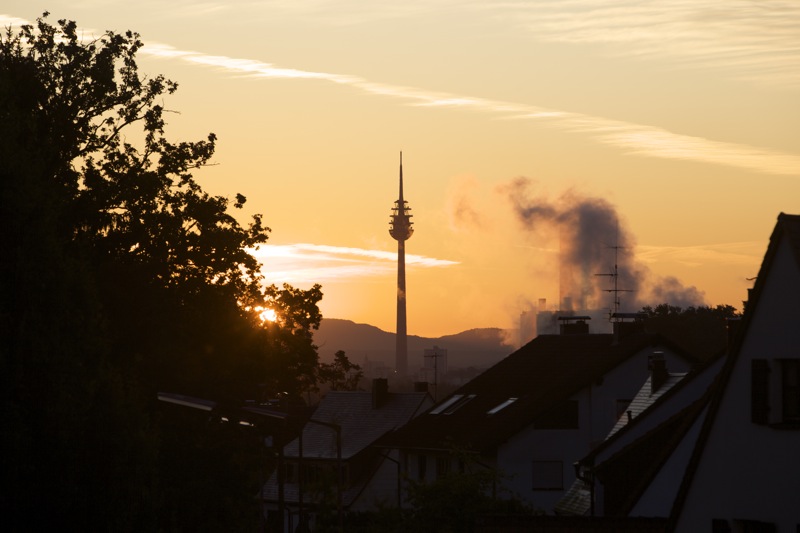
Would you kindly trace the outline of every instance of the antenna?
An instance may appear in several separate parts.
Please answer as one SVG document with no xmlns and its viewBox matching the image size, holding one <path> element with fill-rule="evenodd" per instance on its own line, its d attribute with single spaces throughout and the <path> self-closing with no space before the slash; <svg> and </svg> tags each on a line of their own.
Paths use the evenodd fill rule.
<svg viewBox="0 0 800 533">
<path fill-rule="evenodd" d="M 437 400 L 438 388 L 438 358 L 442 357 L 446 357 L 447 353 L 447 349 L 443 350 L 437 346 L 432 349 L 424 349 L 424 358 L 431 358 L 433 362 L 434 376 L 434 392 L 433 396 L 434 404 Z"/>
<path fill-rule="evenodd" d="M 613 271 L 609 273 L 600 273 L 595 275 L 598 276 L 613 277 L 613 288 L 609 289 L 604 289 L 604 292 L 609 292 L 613 294 L 612 306 L 610 309 L 609 319 L 611 320 L 619 313 L 619 309 L 621 305 L 620 293 L 625 292 L 634 292 L 629 289 L 620 289 L 618 286 L 619 275 L 618 268 L 618 251 L 625 248 L 618 245 L 618 238 L 619 230 L 617 224 L 616 239 L 616 245 L 607 247 L 614 250 L 614 264 Z"/>
</svg>

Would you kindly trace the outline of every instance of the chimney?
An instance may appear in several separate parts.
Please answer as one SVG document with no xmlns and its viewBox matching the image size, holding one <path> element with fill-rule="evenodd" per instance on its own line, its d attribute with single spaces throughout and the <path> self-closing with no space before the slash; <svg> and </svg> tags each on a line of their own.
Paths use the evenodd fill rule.
<svg viewBox="0 0 800 533">
<path fill-rule="evenodd" d="M 589 334 L 589 326 L 587 321 L 592 319 L 588 316 L 561 316 L 557 318 L 560 322 L 560 335 Z"/>
<path fill-rule="evenodd" d="M 585 335 L 589 333 L 589 322 L 586 321 L 593 319 L 589 316 L 561 316 L 557 318 L 561 323 L 559 326 L 559 334 L 564 335 Z"/>
<path fill-rule="evenodd" d="M 372 408 L 377 409 L 386 404 L 388 400 L 388 379 L 384 378 L 374 378 L 372 384 Z"/>
<path fill-rule="evenodd" d="M 428 385 L 430 385 L 426 382 L 414 382 L 414 392 L 428 392 Z"/>
<path fill-rule="evenodd" d="M 612 314 L 612 323 L 614 339 L 615 343 L 631 335 L 645 332 L 645 321 L 646 315 L 643 313 L 622 313 L 618 312 Z"/>
<path fill-rule="evenodd" d="M 649 367 L 651 383 L 651 395 L 655 394 L 658 390 L 666 381 L 668 377 L 668 373 L 663 352 L 655 351 L 649 358 L 648 367 Z"/>
</svg>

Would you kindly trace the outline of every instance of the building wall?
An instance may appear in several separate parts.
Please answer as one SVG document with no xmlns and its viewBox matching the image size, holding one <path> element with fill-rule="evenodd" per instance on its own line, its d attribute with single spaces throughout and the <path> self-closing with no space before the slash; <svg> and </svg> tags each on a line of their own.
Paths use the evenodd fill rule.
<svg viewBox="0 0 800 533">
<path fill-rule="evenodd" d="M 777 370 L 777 358 L 800 358 L 800 297 L 800 273 L 788 242 L 785 238 L 778 248 L 754 314 L 720 405 L 677 525 L 677 531 L 710 531 L 713 519 L 725 520 L 736 530 L 735 520 L 749 520 L 775 524 L 778 532 L 794 532 L 800 523 L 800 464 L 798 457 L 800 446 L 800 429 L 778 429 L 769 425 L 754 424 L 751 420 L 751 361 L 755 358 L 768 358 L 772 364 L 772 374 Z"/>
<path fill-rule="evenodd" d="M 398 506 L 398 464 L 394 461 L 399 461 L 399 452 L 395 450 L 385 450 L 386 454 L 390 459 L 384 457 L 374 474 L 349 509 L 355 511 L 373 511 L 380 508 L 392 508 Z M 401 490 L 400 498 L 404 497 Z"/>
</svg>

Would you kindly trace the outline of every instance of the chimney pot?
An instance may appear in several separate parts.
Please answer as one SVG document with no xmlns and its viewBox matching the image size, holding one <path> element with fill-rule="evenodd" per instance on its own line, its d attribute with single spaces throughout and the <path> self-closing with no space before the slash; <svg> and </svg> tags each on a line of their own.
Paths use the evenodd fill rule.
<svg viewBox="0 0 800 533">
<path fill-rule="evenodd" d="M 656 351 L 649 358 L 649 366 L 651 382 L 651 395 L 658 391 L 661 386 L 665 383 L 669 375 L 667 370 L 666 363 L 663 352 Z"/>
<path fill-rule="evenodd" d="M 388 400 L 388 379 L 384 378 L 374 378 L 372 384 L 372 405 L 373 409 L 377 409 L 385 405 Z"/>
</svg>

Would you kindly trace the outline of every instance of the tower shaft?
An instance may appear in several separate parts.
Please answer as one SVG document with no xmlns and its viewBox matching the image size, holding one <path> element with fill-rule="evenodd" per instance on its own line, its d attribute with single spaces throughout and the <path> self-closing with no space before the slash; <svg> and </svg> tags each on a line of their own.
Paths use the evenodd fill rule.
<svg viewBox="0 0 800 533">
<path fill-rule="evenodd" d="M 403 180 L 402 151 L 400 157 L 399 182 L 399 196 L 392 211 L 389 231 L 391 236 L 398 241 L 398 266 L 397 289 L 397 316 L 395 369 L 398 376 L 405 377 L 407 373 L 407 334 L 406 301 L 405 258 L 405 241 L 410 238 L 413 233 L 410 210 L 403 196 Z"/>
<path fill-rule="evenodd" d="M 399 376 L 405 376 L 407 373 L 407 359 L 408 355 L 407 340 L 406 296 L 405 263 L 405 240 L 398 240 L 398 264 L 397 287 L 397 310 L 396 333 L 396 348 L 395 365 L 396 371 Z"/>
</svg>

